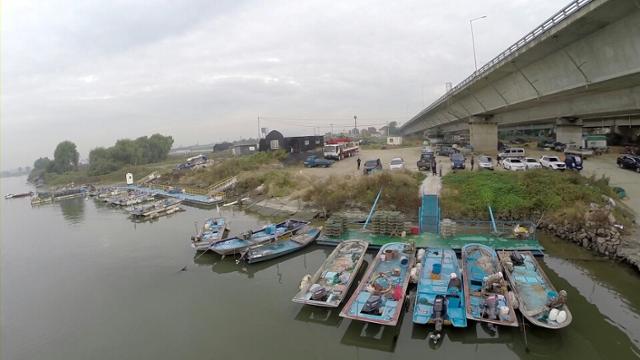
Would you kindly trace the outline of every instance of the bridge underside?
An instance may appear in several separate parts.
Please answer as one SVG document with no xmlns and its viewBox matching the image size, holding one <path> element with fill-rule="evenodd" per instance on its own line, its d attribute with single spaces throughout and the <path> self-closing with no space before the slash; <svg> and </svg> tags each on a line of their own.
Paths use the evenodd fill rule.
<svg viewBox="0 0 640 360">
<path fill-rule="evenodd" d="M 629 1 L 595 0 L 575 14 L 575 18 L 555 27 L 485 74 L 475 79 L 465 87 L 452 92 L 443 100 L 438 101 L 405 124 L 402 129 L 405 134 L 418 133 L 448 133 L 469 130 L 473 141 L 473 134 L 488 134 L 472 130 L 483 121 L 485 130 L 495 123 L 496 129 L 507 129 L 578 124 L 585 127 L 609 126 L 635 124 L 640 118 L 640 7 Z"/>
</svg>

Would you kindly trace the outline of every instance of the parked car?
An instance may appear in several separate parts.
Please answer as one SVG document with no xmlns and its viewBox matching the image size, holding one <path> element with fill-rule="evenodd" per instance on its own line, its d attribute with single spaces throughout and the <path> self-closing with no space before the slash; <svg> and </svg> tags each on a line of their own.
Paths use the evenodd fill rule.
<svg viewBox="0 0 640 360">
<path fill-rule="evenodd" d="M 540 148 L 546 149 L 546 148 L 550 149 L 554 149 L 554 144 L 555 142 L 551 140 L 542 140 L 538 142 L 537 146 Z"/>
<path fill-rule="evenodd" d="M 307 158 L 303 163 L 305 167 L 324 167 L 326 168 L 330 166 L 334 163 L 334 161 L 318 157 L 314 155 L 312 155 L 307 157 Z"/>
<path fill-rule="evenodd" d="M 516 171 L 525 171 L 526 167 L 525 163 L 521 160 L 516 158 L 504 158 L 506 159 L 502 160 L 502 165 L 505 170 Z"/>
<path fill-rule="evenodd" d="M 404 160 L 401 158 L 393 158 L 390 162 L 389 169 L 392 170 L 399 170 L 404 169 Z"/>
<path fill-rule="evenodd" d="M 564 170 L 567 168 L 566 167 L 565 163 L 555 156 L 545 156 L 547 155 L 540 157 L 540 163 L 543 167 L 555 170 Z"/>
<path fill-rule="evenodd" d="M 527 170 L 531 169 L 542 168 L 542 166 L 538 160 L 534 158 L 526 157 L 528 158 L 523 159 L 523 161 L 525 165 Z"/>
<path fill-rule="evenodd" d="M 567 155 L 575 155 L 579 156 L 584 159 L 588 159 L 586 158 L 594 154 L 594 151 L 590 149 L 582 148 L 579 145 L 575 144 L 567 144 L 564 150 L 562 151 Z"/>
<path fill-rule="evenodd" d="M 450 146 L 442 146 L 437 149 L 436 154 L 439 156 L 449 156 L 457 152 L 457 150 Z"/>
<path fill-rule="evenodd" d="M 502 151 L 502 152 L 498 154 L 498 161 L 508 158 L 524 158 L 525 156 L 525 150 L 522 148 L 507 148 Z"/>
<path fill-rule="evenodd" d="M 640 156 L 631 155 L 623 154 L 618 157 L 616 162 L 619 167 L 634 170 L 639 173 L 640 173 Z"/>
<path fill-rule="evenodd" d="M 558 143 L 557 141 L 553 143 L 553 147 L 552 147 L 555 151 L 559 151 L 561 152 L 565 150 L 566 146 L 566 144 L 559 142 Z"/>
<path fill-rule="evenodd" d="M 462 154 L 458 153 L 455 153 L 450 156 L 452 170 L 459 169 L 465 169 L 465 158 Z"/>
<path fill-rule="evenodd" d="M 381 161 L 378 159 L 376 160 L 368 160 L 364 163 L 363 168 L 363 174 L 366 175 L 383 170 Z"/>
<path fill-rule="evenodd" d="M 566 155 L 565 160 L 565 164 L 567 169 L 575 170 L 580 171 L 583 169 L 583 162 L 581 157 L 577 155 Z"/>
<path fill-rule="evenodd" d="M 431 169 L 431 165 L 433 161 L 434 158 L 433 153 L 422 153 L 419 160 L 417 162 L 417 166 L 420 171 L 427 171 Z"/>
<path fill-rule="evenodd" d="M 493 163 L 493 161 L 491 157 L 485 155 L 481 155 L 477 157 L 478 168 L 481 169 L 494 170 Z"/>
</svg>

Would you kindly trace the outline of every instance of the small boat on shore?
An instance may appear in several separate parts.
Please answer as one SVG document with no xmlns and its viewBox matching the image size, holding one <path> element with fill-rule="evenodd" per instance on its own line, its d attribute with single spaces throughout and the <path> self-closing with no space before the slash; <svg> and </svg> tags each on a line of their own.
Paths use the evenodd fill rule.
<svg viewBox="0 0 640 360">
<path fill-rule="evenodd" d="M 418 269 L 419 277 L 413 316 L 413 322 L 417 324 L 434 324 L 436 333 L 432 338 L 437 341 L 443 325 L 451 325 L 455 327 L 467 327 L 464 296 L 459 263 L 454 249 L 427 248 L 418 252 Z"/>
<path fill-rule="evenodd" d="M 527 251 L 501 251 L 498 255 L 503 266 L 507 277 L 518 300 L 520 312 L 534 325 L 550 329 L 559 329 L 568 326 L 572 320 L 572 315 L 566 303 L 566 291 L 557 292 L 531 252 Z"/>
<path fill-rule="evenodd" d="M 296 233 L 309 222 L 292 219 L 290 219 L 280 223 L 267 225 L 260 230 L 256 231 L 248 232 L 239 236 L 228 238 L 215 243 L 210 246 L 211 250 L 223 256 L 233 254 L 240 253 L 249 246 L 258 244 L 270 241 L 274 239 L 280 239 L 288 237 Z"/>
<path fill-rule="evenodd" d="M 250 264 L 268 260 L 283 256 L 290 253 L 301 250 L 312 242 L 316 240 L 320 233 L 321 228 L 305 226 L 294 235 L 287 239 L 283 240 L 262 243 L 248 247 L 245 251 L 242 252 L 241 256 L 237 261 L 238 263 L 243 260 Z"/>
<path fill-rule="evenodd" d="M 518 327 L 518 321 L 514 309 L 514 302 L 507 289 L 507 283 L 503 276 L 497 254 L 493 248 L 480 244 L 467 244 L 462 249 L 463 278 L 466 315 L 468 319 L 499 325 Z"/>
<path fill-rule="evenodd" d="M 28 197 L 33 195 L 33 192 L 30 191 L 28 192 L 13 194 L 7 194 L 5 195 L 5 199 L 10 199 L 17 198 Z"/>
<path fill-rule="evenodd" d="M 410 277 L 410 270 L 415 262 L 415 245 L 401 242 L 394 242 L 383 245 L 354 293 L 341 311 L 340 316 L 351 319 L 391 326 L 395 326 L 401 314 Z"/>
<path fill-rule="evenodd" d="M 368 242 L 361 240 L 349 240 L 340 242 L 313 276 L 306 275 L 301 283 L 300 290 L 291 301 L 303 304 L 335 308 L 339 306 L 346 296 L 362 265 L 366 251 L 368 246 Z"/>
<path fill-rule="evenodd" d="M 52 194 L 48 192 L 37 192 L 31 199 L 31 205 L 39 205 L 51 202 L 53 202 L 54 198 Z"/>
<path fill-rule="evenodd" d="M 197 251 L 206 251 L 212 244 L 222 240 L 228 231 L 227 225 L 224 218 L 220 217 L 218 218 L 210 218 L 205 221 L 199 233 L 191 237 L 191 246 Z"/>
</svg>

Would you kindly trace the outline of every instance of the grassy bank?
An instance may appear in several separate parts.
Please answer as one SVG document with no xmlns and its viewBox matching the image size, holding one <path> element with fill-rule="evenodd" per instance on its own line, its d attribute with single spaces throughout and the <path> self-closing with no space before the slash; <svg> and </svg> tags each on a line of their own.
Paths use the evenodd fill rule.
<svg viewBox="0 0 640 360">
<path fill-rule="evenodd" d="M 444 178 L 441 199 L 442 217 L 458 219 L 488 219 L 488 204 L 492 207 L 495 216 L 500 219 L 530 219 L 536 221 L 542 217 L 559 222 L 565 221 L 582 221 L 591 203 L 602 205 L 606 203 L 606 197 L 616 198 L 607 178 L 586 178 L 575 172 L 563 172 L 541 169 L 527 172 L 459 172 L 447 174 Z M 617 207 L 615 213 L 617 219 L 624 223 L 632 219 L 631 214 Z"/>
</svg>

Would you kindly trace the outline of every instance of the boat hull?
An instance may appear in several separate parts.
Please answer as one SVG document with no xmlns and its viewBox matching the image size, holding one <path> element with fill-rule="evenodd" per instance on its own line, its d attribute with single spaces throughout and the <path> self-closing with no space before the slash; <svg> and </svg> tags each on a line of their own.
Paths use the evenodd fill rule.
<svg viewBox="0 0 640 360">
<path fill-rule="evenodd" d="M 358 273 L 363 263 L 365 254 L 368 246 L 368 242 L 360 240 L 349 240 L 340 243 L 327 258 L 321 266 L 316 272 L 294 297 L 292 301 L 298 303 L 322 307 L 334 308 L 338 307 L 345 298 Z M 317 284 L 328 289 L 332 295 L 323 300 L 312 300 L 309 289 L 313 284 Z M 327 279 L 330 273 L 348 274 L 348 278 L 346 282 L 338 284 L 329 283 Z"/>
<path fill-rule="evenodd" d="M 275 239 L 285 239 L 296 233 L 298 231 L 304 226 L 308 224 L 308 222 L 290 219 L 275 225 L 275 229 L 269 233 L 266 228 L 257 231 L 253 231 L 250 235 L 245 238 L 238 237 L 238 236 L 222 240 L 215 243 L 210 246 L 210 250 L 213 251 L 222 256 L 236 254 L 240 254 L 250 246 L 274 240 Z"/>
<path fill-rule="evenodd" d="M 410 271 L 415 262 L 415 249 L 412 245 L 398 242 L 385 244 L 377 255 L 357 288 L 340 313 L 341 317 L 395 327 L 401 314 L 409 281 Z"/>
<path fill-rule="evenodd" d="M 418 283 L 412 321 L 417 324 L 431 324 L 435 323 L 434 305 L 438 297 L 444 300 L 444 310 L 441 319 L 444 325 L 451 325 L 455 327 L 467 327 L 464 292 L 461 280 L 462 276 L 455 251 L 451 249 L 427 248 L 421 263 L 420 279 Z M 455 277 L 450 276 L 455 273 Z"/>
<path fill-rule="evenodd" d="M 525 251 L 517 252 L 523 256 L 524 261 L 523 265 L 514 267 L 510 257 L 512 252 L 502 251 L 498 254 L 511 287 L 518 300 L 520 313 L 530 322 L 537 326 L 550 329 L 560 329 L 568 326 L 572 321 L 572 315 L 567 305 L 563 304 L 558 310 L 564 311 L 567 319 L 560 323 L 556 321 L 552 321 L 548 320 L 547 316 L 550 309 L 546 308 L 546 304 L 549 299 L 549 293 L 558 293 L 542 269 L 531 252 Z"/>
<path fill-rule="evenodd" d="M 506 287 L 506 280 L 502 279 L 504 286 L 499 290 L 489 291 L 485 291 L 485 277 L 501 272 L 501 268 L 496 251 L 487 246 L 480 244 L 467 244 L 462 248 L 463 279 L 466 313 L 467 319 L 490 323 L 497 325 L 517 327 L 518 321 Z M 508 308 L 508 312 L 502 319 L 498 316 L 494 306 L 490 306 L 492 300 L 495 305 L 499 294 L 503 297 L 504 305 Z"/>
<path fill-rule="evenodd" d="M 247 253 L 244 257 L 245 261 L 250 264 L 270 260 L 301 250 L 313 242 L 320 235 L 320 229 L 315 228 L 311 228 L 306 231 L 291 237 L 290 239 L 264 245 L 258 246 L 258 249 L 249 248 Z"/>
</svg>

